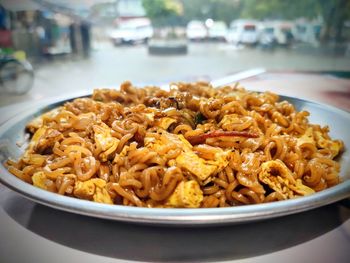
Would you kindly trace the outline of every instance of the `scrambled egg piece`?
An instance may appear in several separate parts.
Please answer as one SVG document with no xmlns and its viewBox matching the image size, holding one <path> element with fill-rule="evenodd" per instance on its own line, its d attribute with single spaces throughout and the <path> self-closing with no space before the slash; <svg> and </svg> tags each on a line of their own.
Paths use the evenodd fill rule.
<svg viewBox="0 0 350 263">
<path fill-rule="evenodd" d="M 302 136 L 297 139 L 297 146 L 299 147 L 304 144 L 306 143 L 310 143 L 315 145 L 315 142 L 313 134 L 313 129 L 310 127 L 309 127 Z"/>
<path fill-rule="evenodd" d="M 205 160 L 199 157 L 192 151 L 186 151 L 179 155 L 176 159 L 176 163 L 178 167 L 183 168 L 184 168 L 189 171 L 193 174 L 197 176 L 199 179 L 204 180 L 210 176 L 210 175 L 216 171 L 217 167 L 216 165 L 208 164 L 208 161 Z"/>
<path fill-rule="evenodd" d="M 193 147 L 182 135 L 178 135 L 180 139 L 187 147 L 183 147 L 183 153 L 179 155 L 176 159 L 177 166 L 181 168 L 182 167 L 186 169 L 195 175 L 201 180 L 206 180 L 209 176 L 215 172 L 220 171 L 228 165 L 228 159 L 229 151 L 223 151 L 220 147 L 215 147 L 216 149 L 214 157 L 212 160 L 207 160 L 200 157 L 193 151 Z"/>
<path fill-rule="evenodd" d="M 229 164 L 227 158 L 229 153 L 228 151 L 224 151 L 220 148 L 216 148 L 219 150 L 215 154 L 215 158 L 212 160 L 207 160 L 200 157 L 193 151 L 193 146 L 181 135 L 172 134 L 162 130 L 162 133 L 159 139 L 152 137 L 145 137 L 145 146 L 159 153 L 162 153 L 171 144 L 175 145 L 177 149 L 178 148 L 182 149 L 181 154 L 177 156 L 174 164 L 172 161 L 171 165 L 175 165 L 180 168 L 187 170 L 196 176 L 202 181 L 206 180 L 209 176 L 215 172 L 219 171 Z"/>
<path fill-rule="evenodd" d="M 81 182 L 83 181 L 78 181 L 75 183 L 74 190 L 74 195 L 82 199 L 93 200 L 96 202 L 109 204 L 113 204 L 113 202 L 106 189 L 105 190 L 106 183 L 107 182 L 102 179 L 98 178 L 94 178 L 87 181 Z"/>
<path fill-rule="evenodd" d="M 303 184 L 301 179 L 297 179 L 296 182 L 295 186 L 292 186 L 291 184 L 291 189 L 300 195 L 305 196 L 305 195 L 309 195 L 315 193 L 315 191 L 309 187 L 308 187 Z"/>
<path fill-rule="evenodd" d="M 52 119 L 59 113 L 62 108 L 63 107 L 59 107 L 52 110 L 37 117 L 28 123 L 26 127 L 31 133 L 33 133 L 37 130 L 42 126 L 43 126 L 45 118 L 46 119 Z"/>
<path fill-rule="evenodd" d="M 310 127 L 309 127 L 302 136 L 297 139 L 297 146 L 301 146 L 305 143 L 310 143 L 316 146 L 317 148 L 322 149 L 326 149 L 330 150 L 331 154 L 330 158 L 333 158 L 339 154 L 339 153 L 343 148 L 343 144 L 341 141 L 337 140 L 332 140 L 325 138 L 321 132 L 319 131 L 315 131 Z"/>
<path fill-rule="evenodd" d="M 194 180 L 192 180 L 185 182 L 181 181 L 176 188 L 174 192 L 168 199 L 166 205 L 167 206 L 181 208 L 179 207 L 188 208 L 196 208 L 200 207 L 200 205 L 203 199 L 203 194 L 198 183 Z"/>
<path fill-rule="evenodd" d="M 282 161 L 278 160 L 269 161 L 265 162 L 261 165 L 261 171 L 259 174 L 259 180 L 266 184 L 272 189 L 282 195 L 284 199 L 292 198 L 298 196 L 303 196 L 308 195 L 314 193 L 314 190 L 302 184 L 302 182 L 300 179 L 296 180 L 294 178 L 291 171 L 287 167 Z"/>
<path fill-rule="evenodd" d="M 175 119 L 168 117 L 162 117 L 164 118 L 157 119 L 154 124 L 156 126 L 165 130 L 167 130 L 171 124 L 175 123 L 176 121 Z"/>
<path fill-rule="evenodd" d="M 148 121 L 153 122 L 154 120 L 154 115 L 155 115 L 153 111 L 151 111 L 145 114 L 145 115 L 148 120 Z"/>
<path fill-rule="evenodd" d="M 328 149 L 332 152 L 331 158 L 333 158 L 339 154 L 339 153 L 343 148 L 343 144 L 341 141 L 337 140 L 331 140 L 324 138 L 324 137 L 321 132 L 317 131 L 315 132 L 316 144 L 319 148 Z"/>
<path fill-rule="evenodd" d="M 46 126 L 43 126 L 36 130 L 36 131 L 33 135 L 28 147 L 28 152 L 33 152 L 35 150 L 36 146 L 39 142 L 40 139 L 45 135 L 47 128 Z"/>
<path fill-rule="evenodd" d="M 90 180 L 86 181 L 77 181 L 75 184 L 73 194 L 77 197 L 82 199 L 86 199 L 91 200 L 93 195 L 95 192 L 95 184 Z"/>
<path fill-rule="evenodd" d="M 147 136 L 145 137 L 144 142 L 145 146 L 159 153 L 163 153 L 165 148 L 166 149 L 171 145 L 178 148 L 185 150 L 192 148 L 192 145 L 182 136 L 184 135 L 178 135 L 170 133 L 167 132 L 161 129 L 161 135 L 159 139 L 155 138 L 156 137 Z"/>
<path fill-rule="evenodd" d="M 40 171 L 35 173 L 34 173 L 32 177 L 32 181 L 34 186 L 38 187 L 45 190 L 49 190 L 46 184 L 47 177 L 46 176 L 44 172 Z"/>
<path fill-rule="evenodd" d="M 119 140 L 111 135 L 111 130 L 106 124 L 102 123 L 99 125 L 93 125 L 94 135 L 95 140 L 97 147 L 98 147 L 103 151 L 100 154 L 101 161 L 105 162 L 108 158 L 108 156 L 116 150 L 118 146 Z"/>
<path fill-rule="evenodd" d="M 113 202 L 110 196 L 105 188 L 101 188 L 97 187 L 96 190 L 95 194 L 93 195 L 93 199 L 95 202 L 109 204 L 113 204 Z"/>
<path fill-rule="evenodd" d="M 29 153 L 36 152 L 42 152 L 46 149 L 52 147 L 56 141 L 63 137 L 63 135 L 58 131 L 54 129 L 50 128 L 47 127 L 47 126 L 43 126 L 36 130 L 36 131 L 33 135 L 33 136 L 29 144 L 27 152 L 28 151 Z"/>
<path fill-rule="evenodd" d="M 78 115 L 78 119 L 76 120 L 74 124 L 74 128 L 77 130 L 86 130 L 91 123 L 96 120 L 96 114 L 92 112 L 87 112 L 89 113 L 82 113 Z"/>
<path fill-rule="evenodd" d="M 23 156 L 22 159 L 26 164 L 29 164 L 37 166 L 43 166 L 44 162 L 45 162 L 47 157 L 43 155 L 37 154 L 33 154 L 26 151 Z"/>
</svg>

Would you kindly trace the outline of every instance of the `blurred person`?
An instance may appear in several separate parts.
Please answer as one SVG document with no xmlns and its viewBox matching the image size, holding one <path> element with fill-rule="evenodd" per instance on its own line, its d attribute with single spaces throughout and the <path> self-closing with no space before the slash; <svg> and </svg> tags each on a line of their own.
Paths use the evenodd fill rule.
<svg viewBox="0 0 350 263">
<path fill-rule="evenodd" d="M 77 49 L 76 34 L 76 25 L 75 23 L 71 23 L 69 26 L 69 39 L 72 53 L 74 54 L 77 53 Z"/>
<path fill-rule="evenodd" d="M 44 56 L 46 52 L 45 51 L 47 48 L 46 32 L 43 26 L 39 25 L 40 26 L 37 26 L 35 31 L 37 35 L 38 39 L 38 46 L 40 56 Z"/>
<path fill-rule="evenodd" d="M 90 55 L 91 45 L 91 35 L 90 33 L 91 29 L 90 24 L 86 22 L 82 22 L 80 26 L 81 35 L 83 52 L 84 56 L 87 57 Z"/>
</svg>

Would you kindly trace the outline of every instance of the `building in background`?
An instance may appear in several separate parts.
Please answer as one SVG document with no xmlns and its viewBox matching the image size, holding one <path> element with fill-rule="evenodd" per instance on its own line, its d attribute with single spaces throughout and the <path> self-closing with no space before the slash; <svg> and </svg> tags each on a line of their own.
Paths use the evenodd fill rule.
<svg viewBox="0 0 350 263">
<path fill-rule="evenodd" d="M 84 20 L 88 18 L 90 6 L 83 3 L 84 2 L 88 3 L 90 1 L 76 1 L 84 4 L 80 5 L 65 7 L 59 3 L 65 1 L 40 1 L 42 0 L 24 1 L 15 0 L 7 1 L 1 1 L 0 18 L 1 26 L 5 25 L 6 32 L 10 32 L 11 48 L 15 50 L 23 50 L 30 58 L 40 58 L 73 53 L 80 53 L 86 56 L 89 52 L 90 48 L 90 25 Z M 7 35 L 2 33 L 0 39 Z"/>
<path fill-rule="evenodd" d="M 134 18 L 144 17 L 146 14 L 144 9 L 142 5 L 142 1 L 140 0 L 119 0 L 117 6 L 117 8 L 119 16 L 121 19 Z"/>
</svg>

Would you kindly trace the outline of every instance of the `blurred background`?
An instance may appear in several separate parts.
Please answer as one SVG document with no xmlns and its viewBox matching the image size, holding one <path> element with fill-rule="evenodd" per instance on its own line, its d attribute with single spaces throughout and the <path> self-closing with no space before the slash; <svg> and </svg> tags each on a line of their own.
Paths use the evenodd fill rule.
<svg viewBox="0 0 350 263">
<path fill-rule="evenodd" d="M 350 66 L 350 0 L 306 0 L 300 1 L 272 0 L 96 0 L 0 0 L 0 106 L 31 100 L 35 100 L 104 87 L 116 87 L 125 79 L 140 85 L 148 83 L 159 84 L 174 81 L 210 80 L 222 77 L 244 70 L 255 68 L 264 68 L 270 72 L 288 72 L 335 73 L 340 76 L 349 78 Z"/>
</svg>

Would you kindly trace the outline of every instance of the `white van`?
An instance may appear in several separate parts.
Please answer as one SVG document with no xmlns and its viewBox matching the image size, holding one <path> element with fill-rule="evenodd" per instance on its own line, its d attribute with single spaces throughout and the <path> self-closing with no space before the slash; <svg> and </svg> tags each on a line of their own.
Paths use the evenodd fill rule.
<svg viewBox="0 0 350 263">
<path fill-rule="evenodd" d="M 232 21 L 226 37 L 227 42 L 235 44 L 244 44 L 253 45 L 257 43 L 259 34 L 259 22 L 254 20 L 246 20 L 241 19 L 233 21 Z"/>
<path fill-rule="evenodd" d="M 131 19 L 124 22 L 120 22 L 117 27 L 110 31 L 109 35 L 113 43 L 116 45 L 127 43 L 131 44 L 147 42 L 153 35 L 153 28 L 149 19 L 145 18 L 139 18 L 135 19 Z"/>
<path fill-rule="evenodd" d="M 196 40 L 203 40 L 207 38 L 208 36 L 208 31 L 205 25 L 202 21 L 195 20 L 191 20 L 187 25 L 186 30 L 186 35 L 187 39 L 195 41 Z"/>
<path fill-rule="evenodd" d="M 278 44 L 283 46 L 287 46 L 291 44 L 292 43 L 294 39 L 294 35 L 293 33 L 294 29 L 294 25 L 292 22 L 286 21 L 275 21 L 274 26 L 274 32 L 277 43 Z"/>
<path fill-rule="evenodd" d="M 214 21 L 212 25 L 209 27 L 208 34 L 209 39 L 218 40 L 226 40 L 226 38 L 228 31 L 227 25 L 222 21 Z"/>
<path fill-rule="evenodd" d="M 287 21 L 276 20 L 274 21 L 267 21 L 262 23 L 260 38 L 261 39 L 265 38 L 268 36 L 267 35 L 273 39 L 275 43 L 281 46 L 287 46 L 291 44 L 295 38 L 295 26 L 293 22 Z"/>
<path fill-rule="evenodd" d="M 295 25 L 294 35 L 296 40 L 302 42 L 306 43 L 317 44 L 319 41 L 320 36 L 322 28 L 322 24 L 320 22 L 314 21 L 310 22 L 306 21 L 297 21 Z"/>
</svg>

